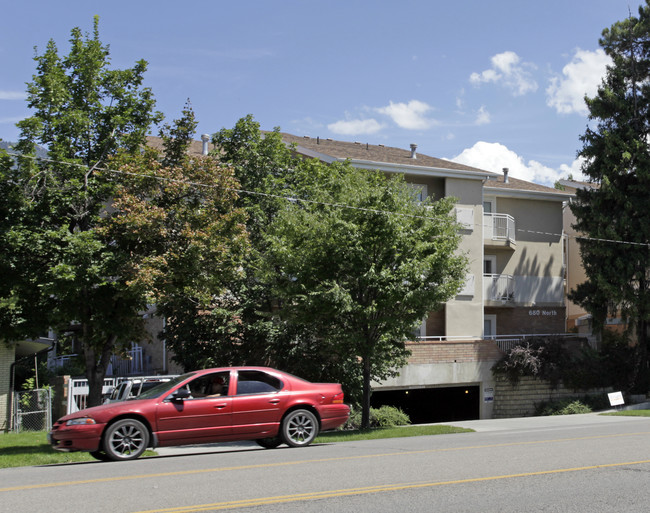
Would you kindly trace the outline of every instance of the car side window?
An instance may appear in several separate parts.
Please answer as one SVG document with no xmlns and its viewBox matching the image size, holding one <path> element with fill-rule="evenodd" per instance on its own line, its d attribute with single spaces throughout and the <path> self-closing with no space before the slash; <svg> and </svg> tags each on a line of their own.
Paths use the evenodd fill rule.
<svg viewBox="0 0 650 513">
<path fill-rule="evenodd" d="M 204 398 L 210 398 L 228 395 L 228 390 L 229 372 L 219 372 L 203 375 L 198 377 L 187 384 L 189 390 L 193 399 Z"/>
<path fill-rule="evenodd" d="M 283 383 L 277 378 L 264 372 L 258 371 L 239 371 L 238 374 L 237 390 L 236 395 L 242 395 L 279 392 L 283 387 Z"/>
</svg>

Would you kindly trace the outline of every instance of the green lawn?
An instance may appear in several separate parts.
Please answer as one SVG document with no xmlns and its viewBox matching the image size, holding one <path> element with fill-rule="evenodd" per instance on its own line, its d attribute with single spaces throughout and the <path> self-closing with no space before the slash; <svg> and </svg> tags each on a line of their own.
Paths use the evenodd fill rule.
<svg viewBox="0 0 650 513">
<path fill-rule="evenodd" d="M 619 411 L 603 413 L 602 415 L 619 416 L 633 416 L 650 417 L 650 410 L 621 410 Z"/>
<path fill-rule="evenodd" d="M 47 444 L 45 432 L 26 431 L 19 433 L 0 433 L 0 468 L 70 463 L 95 460 L 87 453 L 83 452 L 63 453 L 55 451 Z M 394 428 L 376 429 L 364 431 L 335 431 L 322 434 L 316 439 L 315 443 L 327 443 L 389 438 L 432 435 L 467 432 L 474 431 L 470 429 L 458 428 L 451 426 L 406 426 Z M 157 454 L 153 451 L 147 451 L 144 456 Z"/>
</svg>

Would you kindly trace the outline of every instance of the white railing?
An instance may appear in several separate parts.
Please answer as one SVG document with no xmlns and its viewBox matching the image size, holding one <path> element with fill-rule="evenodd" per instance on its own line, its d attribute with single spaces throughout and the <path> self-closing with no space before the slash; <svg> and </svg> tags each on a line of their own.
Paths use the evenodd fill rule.
<svg viewBox="0 0 650 513">
<path fill-rule="evenodd" d="M 507 241 L 513 243 L 516 241 L 515 232 L 515 221 L 513 217 L 507 214 L 491 213 L 483 213 L 484 225 L 484 239 Z"/>
<path fill-rule="evenodd" d="M 527 339 L 545 337 L 559 337 L 564 338 L 581 337 L 574 333 L 552 333 L 550 334 L 521 334 L 499 335 L 487 335 L 483 338 L 479 338 L 471 336 L 421 336 L 416 338 L 415 342 L 435 342 L 472 341 L 487 340 L 494 341 L 501 350 L 506 352 L 515 347 L 524 343 Z"/>
<path fill-rule="evenodd" d="M 51 364 L 56 370 L 71 362 L 79 355 L 75 354 L 70 354 L 68 355 L 57 356 L 51 359 Z"/>
<path fill-rule="evenodd" d="M 111 357 L 109 368 L 107 372 L 108 375 L 116 375 L 120 376 L 141 374 L 145 371 L 143 363 L 143 356 L 142 347 L 135 345 L 132 349 L 126 352 L 126 358 L 122 358 L 116 354 Z"/>
<path fill-rule="evenodd" d="M 87 407 L 87 396 L 89 392 L 88 380 L 84 378 L 71 378 L 68 382 L 67 399 L 67 414 L 73 413 Z M 105 378 L 104 381 L 102 391 L 103 395 L 109 394 L 122 378 Z"/>
<path fill-rule="evenodd" d="M 527 339 L 534 338 L 552 337 L 569 338 L 580 336 L 573 333 L 552 333 L 550 334 L 523 334 L 497 335 L 485 336 L 485 340 L 493 340 L 502 351 L 506 352 L 517 346 L 521 345 L 526 342 Z"/>
<path fill-rule="evenodd" d="M 67 413 L 73 413 L 87 407 L 87 396 L 89 392 L 88 382 L 86 378 L 72 378 L 68 381 L 67 390 Z M 122 382 L 129 379 L 146 380 L 150 379 L 157 380 L 176 377 L 175 375 L 159 376 L 161 375 L 153 375 L 149 376 L 141 376 L 136 378 L 124 377 L 105 378 L 103 383 L 102 394 L 106 398 L 113 390 L 117 386 Z"/>
<path fill-rule="evenodd" d="M 512 302 L 514 299 L 514 277 L 510 275 L 494 274 L 485 274 L 483 278 L 484 296 L 484 300 L 503 301 Z"/>
</svg>

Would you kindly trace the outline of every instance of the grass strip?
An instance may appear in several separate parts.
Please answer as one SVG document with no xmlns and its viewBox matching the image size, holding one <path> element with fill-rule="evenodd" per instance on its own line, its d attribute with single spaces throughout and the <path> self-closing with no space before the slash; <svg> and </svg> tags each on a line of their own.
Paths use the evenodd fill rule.
<svg viewBox="0 0 650 513">
<path fill-rule="evenodd" d="M 67 453 L 54 451 L 47 442 L 45 431 L 25 431 L 20 433 L 0 433 L 0 468 L 62 464 L 89 461 L 96 461 L 88 452 L 73 452 Z M 352 431 L 335 431 L 323 433 L 316 438 L 315 443 L 329 443 L 417 436 L 424 436 L 467 432 L 474 431 L 469 429 L 440 425 L 417 425 L 401 427 Z M 152 456 L 156 455 L 155 451 L 147 451 L 143 456 Z"/>
</svg>

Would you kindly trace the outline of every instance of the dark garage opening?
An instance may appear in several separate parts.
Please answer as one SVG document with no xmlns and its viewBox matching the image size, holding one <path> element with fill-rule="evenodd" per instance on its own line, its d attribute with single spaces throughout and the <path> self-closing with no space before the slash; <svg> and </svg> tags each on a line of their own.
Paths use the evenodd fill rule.
<svg viewBox="0 0 650 513">
<path fill-rule="evenodd" d="M 373 391 L 371 398 L 371 407 L 376 408 L 386 405 L 398 407 L 404 411 L 410 418 L 412 424 L 417 424 L 480 419 L 480 393 L 479 386 L 466 386 L 463 387 L 425 388 L 384 391 Z"/>
</svg>

